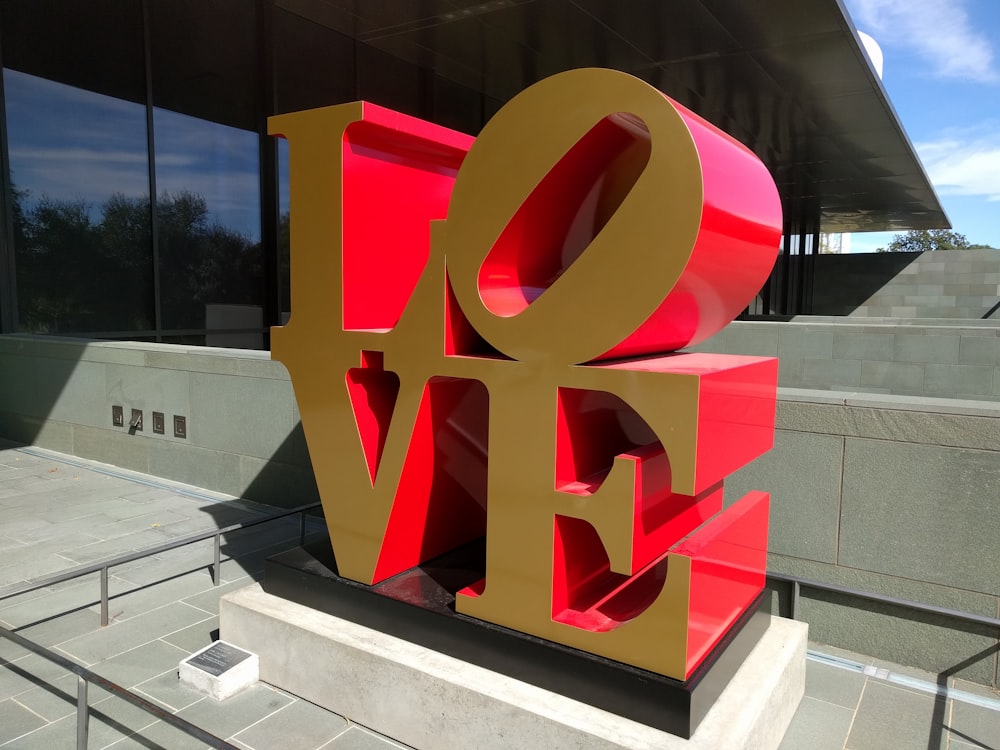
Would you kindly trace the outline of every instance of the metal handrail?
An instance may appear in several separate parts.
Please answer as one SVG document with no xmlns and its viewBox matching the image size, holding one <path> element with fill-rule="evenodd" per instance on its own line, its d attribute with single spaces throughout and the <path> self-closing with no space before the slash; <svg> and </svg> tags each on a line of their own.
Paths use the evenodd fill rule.
<svg viewBox="0 0 1000 750">
<path fill-rule="evenodd" d="M 164 709 L 104 677 L 12 631 L 0 626 L 0 638 L 7 638 L 31 652 L 64 668 L 78 676 L 77 705 L 77 750 L 86 750 L 89 730 L 88 684 L 93 683 L 213 748 L 220 750 L 238 750 L 237 747 Z"/>
<path fill-rule="evenodd" d="M 100 626 L 108 626 L 109 616 L 108 571 L 113 567 L 209 539 L 214 537 L 214 557 L 212 570 L 213 584 L 218 587 L 221 582 L 220 572 L 221 562 L 221 536 L 225 534 L 278 520 L 298 514 L 300 519 L 299 530 L 300 544 L 305 540 L 305 512 L 321 507 L 321 503 L 317 502 L 264 517 L 234 524 L 215 530 L 197 533 L 175 539 L 162 544 L 125 554 L 99 562 L 82 565 L 67 571 L 40 579 L 29 580 L 26 585 L 14 591 L 0 595 L 0 601 L 71 580 L 100 571 L 101 604 L 100 617 Z"/>
<path fill-rule="evenodd" d="M 317 502 L 260 518 L 237 523 L 218 529 L 180 537 L 160 545 L 125 554 L 100 562 L 83 565 L 68 571 L 32 581 L 20 589 L 0 595 L 0 601 L 97 572 L 101 572 L 101 626 L 108 625 L 108 570 L 113 567 L 209 539 L 214 539 L 213 585 L 220 586 L 221 535 L 230 533 L 295 515 L 299 516 L 299 542 L 303 544 L 305 537 L 305 513 L 322 506 Z M 88 684 L 93 683 L 211 747 L 220 750 L 238 750 L 235 746 L 164 709 L 104 677 L 0 625 L 0 638 L 6 638 L 28 650 L 78 675 L 77 708 L 77 750 L 86 750 L 89 730 Z M 766 574 L 767 580 L 791 584 L 791 619 L 799 619 L 799 602 L 802 587 L 831 592 L 1000 629 L 1000 619 L 892 596 L 787 574 L 771 572 Z"/>
<path fill-rule="evenodd" d="M 208 539 L 214 538 L 213 585 L 220 586 L 221 548 L 221 535 L 230 533 L 299 514 L 299 542 L 305 543 L 305 513 L 322 506 L 317 502 L 249 521 L 241 522 L 211 531 L 201 532 L 172 540 L 163 544 L 128 553 L 100 562 L 82 565 L 74 569 L 40 579 L 34 579 L 15 591 L 0 595 L 0 601 L 101 571 L 101 626 L 108 625 L 108 570 L 113 567 Z M 217 750 L 239 750 L 236 746 L 163 709 L 138 695 L 102 676 L 0 625 L 0 638 L 5 638 L 77 675 L 77 750 L 86 750 L 89 732 L 88 684 L 93 683 L 112 693 Z"/>
<path fill-rule="evenodd" d="M 792 595 L 791 600 L 791 619 L 799 619 L 799 599 L 802 587 L 826 591 L 885 604 L 897 606 L 981 625 L 1000 628 L 1000 618 L 976 614 L 879 593 L 852 588 L 840 585 L 786 574 L 768 572 L 766 576 L 768 580 L 778 581 L 791 584 Z"/>
</svg>

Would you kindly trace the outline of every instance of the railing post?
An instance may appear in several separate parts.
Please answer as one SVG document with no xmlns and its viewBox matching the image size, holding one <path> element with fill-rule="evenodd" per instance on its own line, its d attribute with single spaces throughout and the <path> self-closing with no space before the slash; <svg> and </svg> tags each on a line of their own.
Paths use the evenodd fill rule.
<svg viewBox="0 0 1000 750">
<path fill-rule="evenodd" d="M 213 582 L 215 586 L 219 586 L 221 582 L 221 534 L 217 533 L 214 538 L 214 554 L 213 577 Z"/>
<path fill-rule="evenodd" d="M 800 587 L 799 581 L 793 581 L 792 584 L 791 607 L 791 619 L 795 620 L 799 620 L 799 609 Z"/>
<path fill-rule="evenodd" d="M 88 743 L 89 725 L 88 684 L 86 679 L 82 676 L 78 676 L 77 715 L 77 750 L 87 750 Z"/>
<path fill-rule="evenodd" d="M 306 530 L 306 519 L 305 512 L 301 511 L 299 514 L 299 545 L 303 546 L 305 542 Z"/>
<path fill-rule="evenodd" d="M 101 597 L 100 614 L 100 625 L 103 627 L 108 625 L 109 621 L 109 606 L 108 583 L 108 567 L 106 566 L 101 569 L 100 574 Z"/>
</svg>

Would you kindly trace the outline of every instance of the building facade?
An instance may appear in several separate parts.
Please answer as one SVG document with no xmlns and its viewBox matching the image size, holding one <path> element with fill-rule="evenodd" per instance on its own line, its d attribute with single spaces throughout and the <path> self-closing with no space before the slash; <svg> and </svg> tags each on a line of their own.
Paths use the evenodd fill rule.
<svg viewBox="0 0 1000 750">
<path fill-rule="evenodd" d="M 267 349 L 267 330 L 291 310 L 288 285 L 287 151 L 265 133 L 268 115 L 363 99 L 474 135 L 509 97 L 544 76 L 577 66 L 613 67 L 639 76 L 747 144 L 767 163 L 781 191 L 786 219 L 783 257 L 755 312 L 809 312 L 814 268 L 790 259 L 818 252 L 820 226 L 827 231 L 943 226 L 946 219 L 839 0 L 616 2 L 597 0 L 519 0 L 358 3 L 336 0 L 106 0 L 72 4 L 59 0 L 9 0 L 0 6 L 0 177 L 0 331 Z"/>
</svg>

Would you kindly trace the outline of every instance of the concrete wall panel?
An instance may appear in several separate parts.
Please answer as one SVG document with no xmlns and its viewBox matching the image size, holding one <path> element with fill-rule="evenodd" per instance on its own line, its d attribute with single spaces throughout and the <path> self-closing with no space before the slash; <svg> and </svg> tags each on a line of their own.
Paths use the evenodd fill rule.
<svg viewBox="0 0 1000 750">
<path fill-rule="evenodd" d="M 846 438 L 839 560 L 842 565 L 992 594 L 1000 593 L 1000 556 L 988 554 L 1000 536 L 1000 453 L 880 440 Z"/>
</svg>

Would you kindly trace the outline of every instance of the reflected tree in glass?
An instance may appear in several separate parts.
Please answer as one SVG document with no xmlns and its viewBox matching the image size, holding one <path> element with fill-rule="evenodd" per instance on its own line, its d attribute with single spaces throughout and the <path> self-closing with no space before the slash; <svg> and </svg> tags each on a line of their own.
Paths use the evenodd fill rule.
<svg viewBox="0 0 1000 750">
<path fill-rule="evenodd" d="M 4 68 L 11 178 L 14 185 L 14 248 L 18 302 L 18 330 L 43 333 L 93 333 L 147 331 L 154 327 L 153 285 L 145 114 L 141 105 Z"/>
</svg>

